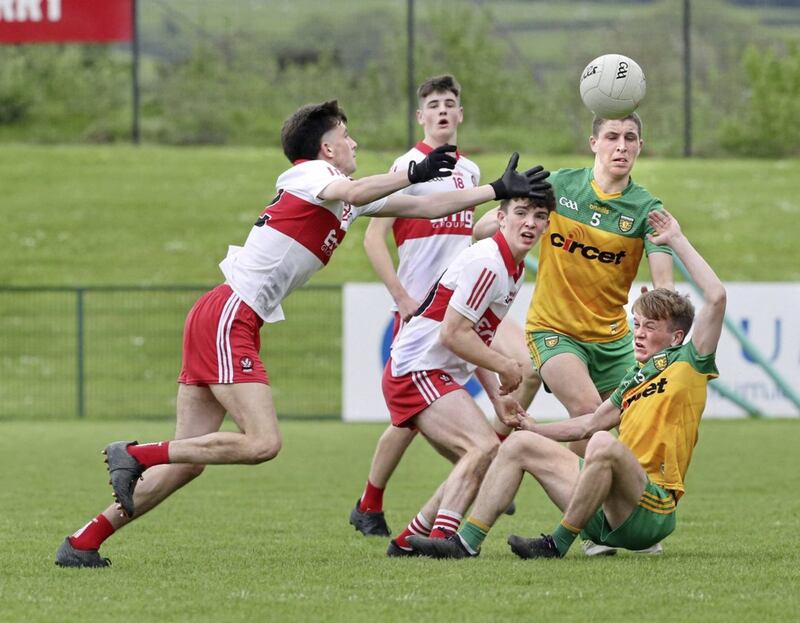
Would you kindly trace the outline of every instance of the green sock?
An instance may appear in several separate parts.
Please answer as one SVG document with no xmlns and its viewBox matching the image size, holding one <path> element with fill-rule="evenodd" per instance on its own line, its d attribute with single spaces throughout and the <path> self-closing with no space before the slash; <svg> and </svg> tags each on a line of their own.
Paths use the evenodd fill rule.
<svg viewBox="0 0 800 623">
<path fill-rule="evenodd" d="M 481 522 L 469 517 L 458 532 L 459 535 L 471 554 L 477 554 L 480 549 L 482 543 L 486 537 L 490 528 Z"/>
<path fill-rule="evenodd" d="M 553 539 L 561 556 L 565 556 L 574 541 L 578 535 L 580 531 L 574 531 L 564 526 L 561 522 L 552 533 Z"/>
</svg>

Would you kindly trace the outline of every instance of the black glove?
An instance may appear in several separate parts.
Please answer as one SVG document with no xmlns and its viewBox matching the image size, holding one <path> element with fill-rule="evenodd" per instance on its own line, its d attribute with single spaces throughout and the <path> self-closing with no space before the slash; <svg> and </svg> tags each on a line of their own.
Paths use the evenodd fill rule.
<svg viewBox="0 0 800 623">
<path fill-rule="evenodd" d="M 540 200 L 545 200 L 547 191 L 551 189 L 551 185 L 545 180 L 551 174 L 540 165 L 532 168 L 522 173 L 515 171 L 520 155 L 515 151 L 511 157 L 505 171 L 499 179 L 490 184 L 495 192 L 495 199 L 500 200 L 509 199 L 515 197 L 527 197 Z"/>
<path fill-rule="evenodd" d="M 419 162 L 411 161 L 408 167 L 408 179 L 413 184 L 429 181 L 436 178 L 441 178 L 453 175 L 452 172 L 457 160 L 446 152 L 456 152 L 457 146 L 447 144 L 437 148 L 430 152 L 426 158 Z"/>
</svg>

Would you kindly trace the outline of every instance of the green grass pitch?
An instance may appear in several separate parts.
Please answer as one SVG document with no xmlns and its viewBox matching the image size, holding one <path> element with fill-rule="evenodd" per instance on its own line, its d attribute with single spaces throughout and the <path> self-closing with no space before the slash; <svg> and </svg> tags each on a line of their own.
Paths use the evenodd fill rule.
<svg viewBox="0 0 800 623">
<path fill-rule="evenodd" d="M 381 425 L 286 421 L 284 450 L 276 461 L 259 467 L 214 467 L 150 515 L 113 537 L 102 550 L 115 564 L 108 570 L 58 570 L 52 560 L 60 541 L 103 508 L 111 499 L 99 450 L 113 439 L 161 440 L 172 436 L 171 421 L 74 420 L 69 394 L 72 359 L 46 349 L 71 334 L 70 309 L 42 306 L 29 335 L 13 326 L 2 346 L 0 396 L 8 405 L 10 372 L 44 361 L 51 368 L 23 377 L 62 419 L 34 421 L 23 403 L 11 405 L 12 421 L 0 421 L 0 621 L 349 621 L 781 621 L 797 619 L 800 546 L 800 478 L 796 466 L 800 421 L 705 421 L 679 512 L 678 530 L 665 542 L 666 555 L 656 558 L 585 559 L 576 549 L 563 561 L 526 562 L 515 559 L 504 543 L 509 532 L 533 535 L 553 528 L 560 517 L 532 479 L 525 479 L 515 516 L 501 518 L 478 560 L 454 562 L 385 559 L 386 540 L 364 539 L 347 524 L 347 516 L 362 487 Z M 272 197 L 275 176 L 287 166 L 278 150 L 99 147 L 42 147 L 6 145 L 0 154 L 0 167 L 9 183 L 3 189 L 4 244 L 0 246 L 0 283 L 17 285 L 212 284 L 221 279 L 216 265 L 228 245 L 241 243 L 259 210 Z M 644 157 L 637 166 L 636 179 L 663 199 L 724 280 L 800 280 L 794 249 L 798 233 L 795 181 L 800 173 L 800 161 L 661 160 Z M 401 465 L 386 495 L 388 521 L 397 534 L 447 473 L 447 465 L 419 440 Z M 313 280 L 317 285 L 375 279 L 360 247 L 365 223 L 359 220 L 329 267 Z M 103 384 L 112 405 L 139 365 L 159 365 L 168 371 L 147 389 L 167 392 L 156 410 L 171 418 L 178 333 L 171 352 L 154 351 L 126 370 L 104 366 L 123 380 Z M 286 373 L 267 364 L 285 398 L 298 393 L 291 376 L 303 377 L 303 353 L 280 357 Z M 332 332 L 305 321 L 299 309 L 281 328 L 288 343 L 296 329 L 309 341 L 336 340 Z M 360 175 L 385 171 L 396 154 L 360 153 Z M 549 158 L 523 153 L 523 163 L 543 162 L 549 167 L 589 165 L 589 156 Z M 476 155 L 487 179 L 503 169 L 507 155 Z M 5 321 L 23 318 L 19 299 L 5 299 L 0 308 Z M 323 369 L 333 378 L 339 373 L 337 361 Z M 267 333 L 267 350 L 277 342 Z M 182 316 L 171 322 L 179 332 Z M 327 304 L 319 313 L 335 314 Z"/>
<path fill-rule="evenodd" d="M 109 441 L 135 437 L 143 442 L 170 437 L 170 422 L 6 422 L 2 424 L 0 512 L 0 620 L 5 621 L 375 621 L 675 621 L 796 621 L 800 598 L 797 587 L 800 558 L 800 476 L 796 467 L 800 421 L 704 421 L 681 505 L 677 531 L 665 541 L 663 557 L 647 557 L 626 553 L 609 559 L 587 559 L 576 546 L 563 561 L 520 561 L 509 552 L 504 539 L 512 532 L 533 535 L 552 529 L 560 517 L 531 477 L 524 480 L 515 517 L 502 517 L 487 540 L 480 559 L 464 561 L 386 559 L 386 539 L 363 538 L 347 524 L 348 514 L 361 489 L 381 425 L 293 422 L 284 423 L 284 450 L 274 462 L 255 467 L 236 466 L 214 467 L 159 508 L 111 538 L 100 551 L 114 560 L 112 568 L 96 570 L 60 569 L 52 563 L 58 543 L 112 500 L 99 450 Z M 394 532 L 399 532 L 447 472 L 447 465 L 421 440 L 415 441 L 386 493 L 387 518 Z"/>
</svg>

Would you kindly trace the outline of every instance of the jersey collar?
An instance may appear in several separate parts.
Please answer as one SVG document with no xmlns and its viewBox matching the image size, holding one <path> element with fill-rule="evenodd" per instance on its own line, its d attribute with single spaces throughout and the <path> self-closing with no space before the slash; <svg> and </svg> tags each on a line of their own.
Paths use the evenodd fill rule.
<svg viewBox="0 0 800 623">
<path fill-rule="evenodd" d="M 513 256 L 506 240 L 501 231 L 499 229 L 492 238 L 496 242 L 503 260 L 509 276 L 513 277 L 515 281 L 519 279 L 524 270 L 524 261 L 517 264 L 515 264 Z"/>
<path fill-rule="evenodd" d="M 597 197 L 602 201 L 607 201 L 619 198 L 630 188 L 633 182 L 632 177 L 629 175 L 629 182 L 621 192 L 613 193 L 605 193 L 600 187 L 592 175 L 590 184 Z"/>
<path fill-rule="evenodd" d="M 423 141 L 419 141 L 415 146 L 415 148 L 427 156 L 435 149 L 428 145 Z M 455 153 L 456 157 L 456 160 L 460 159 L 461 155 L 457 149 Z"/>
</svg>

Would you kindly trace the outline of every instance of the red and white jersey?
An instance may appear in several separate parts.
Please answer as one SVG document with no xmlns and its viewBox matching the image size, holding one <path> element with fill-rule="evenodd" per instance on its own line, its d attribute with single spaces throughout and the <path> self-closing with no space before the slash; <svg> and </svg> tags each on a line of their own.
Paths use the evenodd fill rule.
<svg viewBox="0 0 800 623">
<path fill-rule="evenodd" d="M 435 282 L 458 254 L 471 244 L 474 208 L 469 208 L 457 213 L 437 220 L 397 218 L 393 225 L 393 233 L 398 252 L 399 261 L 397 271 L 400 282 L 411 297 L 421 301 Z M 428 182 L 412 185 L 398 192 L 419 196 L 479 186 L 480 168 L 472 161 L 457 153 L 457 160 L 452 176 L 432 180 Z M 418 162 L 423 160 L 433 149 L 423 142 L 418 142 L 416 146 L 395 161 L 391 171 L 405 171 L 412 160 Z M 392 310 L 396 311 L 397 307 L 393 305 Z"/>
<path fill-rule="evenodd" d="M 442 345 L 440 339 L 440 329 L 447 307 L 451 307 L 474 323 L 474 329 L 486 344 L 490 345 L 498 326 L 510 307 L 524 279 L 524 263 L 516 264 L 506 241 L 499 230 L 494 237 L 480 241 L 461 252 L 444 273 L 421 307 L 421 312 L 401 328 L 391 348 L 392 376 L 402 376 L 411 372 L 437 369 L 446 371 L 460 384 L 465 384 L 477 366 L 464 360 Z"/>
<path fill-rule="evenodd" d="M 279 176 L 276 185 L 277 195 L 270 205 L 265 208 L 253 227 L 243 247 L 231 246 L 227 256 L 219 265 L 232 290 L 266 322 L 276 322 L 285 318 L 280 304 L 290 292 L 306 283 L 313 274 L 326 265 L 352 223 L 358 216 L 377 213 L 386 204 L 386 197 L 358 208 L 339 200 L 322 200 L 318 196 L 331 182 L 345 175 L 323 159 L 299 162 Z"/>
</svg>

